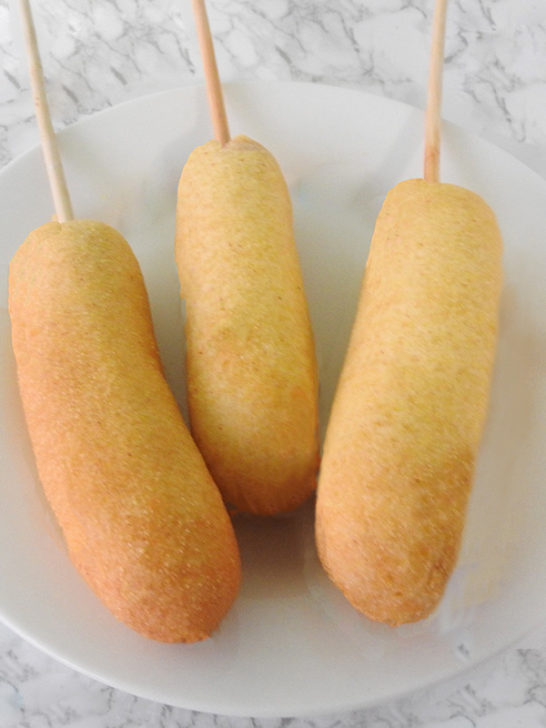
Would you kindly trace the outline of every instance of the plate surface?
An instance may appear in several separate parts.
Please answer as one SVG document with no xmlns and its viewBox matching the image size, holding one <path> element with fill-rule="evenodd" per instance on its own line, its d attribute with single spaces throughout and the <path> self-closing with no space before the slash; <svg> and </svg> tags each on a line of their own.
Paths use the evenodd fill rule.
<svg viewBox="0 0 546 728">
<path fill-rule="evenodd" d="M 510 156 L 452 126 L 445 125 L 441 179 L 469 187 L 483 196 L 497 213 L 505 242 L 505 285 L 501 315 L 501 331 L 489 419 L 480 455 L 460 560 L 438 612 L 422 623 L 392 630 L 358 615 L 330 583 L 318 565 L 313 538 L 313 503 L 282 519 L 238 519 L 236 528 L 242 552 L 244 580 L 239 599 L 215 635 L 206 642 L 189 646 L 156 644 L 137 635 L 111 617 L 72 568 L 38 483 L 18 399 L 7 312 L 7 269 L 10 258 L 28 233 L 51 217 L 51 204 L 39 150 L 32 150 L 0 173 L 1 266 L 0 447 L 0 617 L 22 636 L 73 668 L 133 694 L 182 707 L 225 714 L 264 717 L 327 712 L 369 705 L 459 674 L 511 643 L 542 619 L 546 609 L 546 419 L 544 415 L 546 394 L 546 247 L 544 243 L 546 182 Z M 293 196 L 296 233 L 316 338 L 321 377 L 321 412 L 323 433 L 350 329 L 374 221 L 388 189 L 402 179 L 421 176 L 423 114 L 411 107 L 353 91 L 306 84 L 232 84 L 225 89 L 232 133 L 245 133 L 269 147 L 283 169 Z M 185 412 L 182 325 L 173 249 L 176 184 L 188 153 L 210 135 L 204 89 L 191 87 L 142 98 L 84 120 L 60 134 L 61 149 L 77 215 L 104 220 L 125 234 L 140 260 L 149 291 L 156 330 L 169 382 Z"/>
</svg>

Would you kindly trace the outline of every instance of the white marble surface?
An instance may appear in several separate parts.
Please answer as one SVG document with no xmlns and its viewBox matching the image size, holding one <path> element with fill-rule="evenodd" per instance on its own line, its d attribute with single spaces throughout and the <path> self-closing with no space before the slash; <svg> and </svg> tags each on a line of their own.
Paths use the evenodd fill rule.
<svg viewBox="0 0 546 728">
<path fill-rule="evenodd" d="M 310 719 L 237 719 L 190 712 L 139 699 L 90 680 L 52 660 L 0 625 L 0 727 L 5 728 L 40 728 L 64 726 L 87 728 L 218 726 L 238 728 L 296 726 L 362 726 L 377 728 L 508 728 L 546 726 L 546 624 L 471 674 L 448 684 L 375 709 Z M 432 1 L 428 0 L 341 0 L 328 3 L 316 0 L 209 0 L 210 15 L 217 42 L 218 61 L 223 78 L 302 80 L 349 86 L 423 107 Z M 59 0 L 55 3 L 33 0 L 50 100 L 58 129 L 103 108 L 155 90 L 199 82 L 202 75 L 188 0 Z M 443 116 L 502 146 L 546 178 L 546 3 L 542 0 L 451 0 L 448 22 Z M 0 0 L 0 164 L 4 165 L 36 143 L 37 138 L 15 3 Z"/>
</svg>

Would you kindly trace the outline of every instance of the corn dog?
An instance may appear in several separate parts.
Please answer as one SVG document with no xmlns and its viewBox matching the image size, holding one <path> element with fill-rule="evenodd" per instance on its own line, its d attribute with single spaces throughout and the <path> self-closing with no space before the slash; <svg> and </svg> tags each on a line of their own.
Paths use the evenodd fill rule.
<svg viewBox="0 0 546 728">
<path fill-rule="evenodd" d="M 179 182 L 176 233 L 176 258 L 186 313 L 188 396 L 192 432 L 210 470 L 226 501 L 238 510 L 258 514 L 271 514 L 290 510 L 300 505 L 315 489 L 318 460 L 317 421 L 317 374 L 313 340 L 292 228 L 292 209 L 286 185 L 276 161 L 262 145 L 242 135 L 223 144 L 214 140 L 192 151 Z"/>
<path fill-rule="evenodd" d="M 190 642 L 206 638 L 217 626 L 235 599 L 240 579 L 239 555 L 232 527 L 218 491 L 188 431 L 162 373 L 144 284 L 138 263 L 124 237 L 105 224 L 87 220 L 47 223 L 31 233 L 19 248 L 10 265 L 9 306 L 20 393 L 41 482 L 65 537 L 70 558 L 95 593 L 117 618 L 136 631 L 155 640 Z"/>
<path fill-rule="evenodd" d="M 317 496 L 316 537 L 319 556 L 330 577 L 357 609 L 372 619 L 395 625 L 428 617 L 439 602 L 457 558 L 476 455 L 486 415 L 491 372 L 494 359 L 501 278 L 501 238 L 493 212 L 479 196 L 463 188 L 420 179 L 401 182 L 388 193 L 374 231 L 354 326 L 327 430 Z"/>
</svg>

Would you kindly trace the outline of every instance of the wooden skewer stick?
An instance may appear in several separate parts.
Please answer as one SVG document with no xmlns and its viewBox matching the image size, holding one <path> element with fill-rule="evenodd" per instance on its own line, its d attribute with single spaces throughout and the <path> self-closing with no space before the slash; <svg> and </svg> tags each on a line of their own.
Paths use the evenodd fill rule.
<svg viewBox="0 0 546 728">
<path fill-rule="evenodd" d="M 28 58 L 31 86 L 45 164 L 54 204 L 57 220 L 63 222 L 73 219 L 73 212 L 54 130 L 52 125 L 45 88 L 43 73 L 29 0 L 19 0 L 20 15 L 22 19 L 26 52 Z"/>
<path fill-rule="evenodd" d="M 221 84 L 219 77 L 212 37 L 205 4 L 205 0 L 192 0 L 198 38 L 203 64 L 207 90 L 210 113 L 215 138 L 224 146 L 230 138 Z"/>
<path fill-rule="evenodd" d="M 424 179 L 430 182 L 439 182 L 440 147 L 441 141 L 441 113 L 442 79 L 447 0 L 436 0 L 433 23 L 428 88 L 428 92 L 425 127 Z"/>
</svg>

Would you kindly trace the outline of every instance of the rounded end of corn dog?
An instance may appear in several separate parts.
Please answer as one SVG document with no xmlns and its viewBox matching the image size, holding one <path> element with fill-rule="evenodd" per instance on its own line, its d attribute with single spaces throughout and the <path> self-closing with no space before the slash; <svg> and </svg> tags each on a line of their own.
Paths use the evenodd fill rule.
<svg viewBox="0 0 546 728">
<path fill-rule="evenodd" d="M 429 617 L 436 609 L 444 593 L 447 582 L 455 566 L 459 550 L 473 465 L 472 456 L 462 454 L 444 468 L 444 472 L 407 476 L 399 474 L 394 484 L 392 468 L 385 464 L 383 473 L 368 473 L 367 491 L 360 498 L 354 495 L 363 481 L 349 477 L 328 483 L 328 493 L 318 498 L 316 518 L 316 542 L 320 560 L 329 577 L 356 609 L 370 619 L 392 626 L 415 622 Z M 405 497 L 408 491 L 413 493 L 411 498 Z"/>
</svg>

